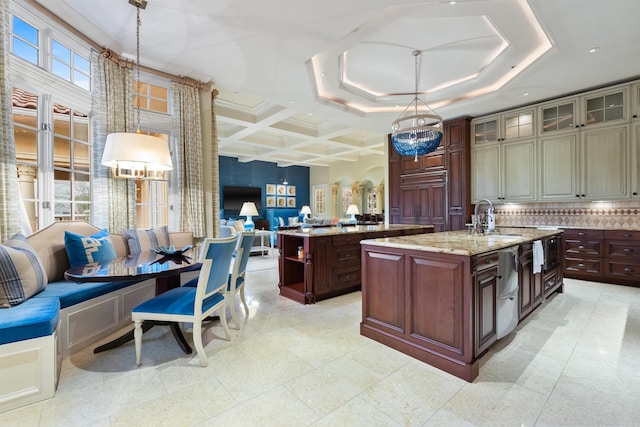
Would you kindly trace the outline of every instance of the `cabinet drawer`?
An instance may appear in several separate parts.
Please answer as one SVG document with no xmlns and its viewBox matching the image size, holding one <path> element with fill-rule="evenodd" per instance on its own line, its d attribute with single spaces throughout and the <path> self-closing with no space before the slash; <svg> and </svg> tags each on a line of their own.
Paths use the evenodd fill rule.
<svg viewBox="0 0 640 427">
<path fill-rule="evenodd" d="M 602 243 L 600 240 L 569 240 L 565 238 L 565 254 L 570 255 L 592 256 L 598 257 L 601 255 L 602 251 L 601 247 Z"/>
<path fill-rule="evenodd" d="M 361 270 L 359 265 L 354 267 L 336 268 L 334 271 L 334 290 L 352 287 L 361 284 Z"/>
<path fill-rule="evenodd" d="M 344 266 L 349 265 L 359 265 L 360 261 L 360 245 L 356 246 L 344 246 L 338 247 L 334 249 L 334 261 L 336 265 Z"/>
<path fill-rule="evenodd" d="M 620 242 L 619 241 L 613 242 L 608 241 L 606 247 L 608 257 L 640 258 L 640 241 Z"/>
<path fill-rule="evenodd" d="M 578 240 L 600 240 L 604 238 L 604 234 L 603 230 L 597 230 L 575 229 L 568 229 L 564 231 L 563 237 L 566 241 L 567 239 Z"/>
<path fill-rule="evenodd" d="M 333 246 L 355 245 L 359 243 L 362 239 L 362 234 L 346 234 L 344 235 L 334 236 L 332 240 Z"/>
<path fill-rule="evenodd" d="M 601 273 L 601 260 L 582 259 L 572 258 L 567 257 L 565 260 L 565 272 L 578 272 L 582 274 L 590 274 L 599 276 Z"/>
<path fill-rule="evenodd" d="M 489 268 L 496 267 L 498 266 L 498 259 L 499 257 L 497 252 L 491 252 L 493 253 L 483 254 L 476 256 L 476 271 L 481 271 L 485 270 Z"/>
<path fill-rule="evenodd" d="M 607 240 L 633 241 L 637 241 L 640 242 L 640 232 L 636 231 L 611 230 L 610 230 L 604 230 L 604 238 Z"/>
<path fill-rule="evenodd" d="M 623 276 L 629 279 L 634 278 L 640 279 L 640 262 L 632 263 L 618 262 L 614 261 L 610 261 L 606 263 L 606 275 L 610 276 L 619 277 Z"/>
</svg>

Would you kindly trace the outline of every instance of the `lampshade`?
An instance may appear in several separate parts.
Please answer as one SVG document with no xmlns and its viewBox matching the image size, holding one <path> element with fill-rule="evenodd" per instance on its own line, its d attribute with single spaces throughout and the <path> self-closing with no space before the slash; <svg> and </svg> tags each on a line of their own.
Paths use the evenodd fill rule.
<svg viewBox="0 0 640 427">
<path fill-rule="evenodd" d="M 172 169 L 172 162 L 168 144 L 162 139 L 152 136 L 139 133 L 113 133 L 108 135 L 106 141 L 102 159 L 102 164 L 113 169 L 115 177 L 128 177 L 153 178 L 155 172 L 164 172 Z M 122 170 L 124 170 L 130 171 L 129 175 Z"/>
<path fill-rule="evenodd" d="M 308 205 L 304 205 L 301 209 L 301 214 L 308 215 L 306 214 L 311 215 L 312 213 L 310 207 Z"/>
<path fill-rule="evenodd" d="M 359 214 L 359 210 L 357 206 L 358 205 L 352 204 L 350 205 L 349 205 L 347 210 L 346 213 L 346 214 L 351 215 L 357 215 Z"/>
<path fill-rule="evenodd" d="M 242 216 L 255 216 L 259 215 L 256 206 L 254 202 L 244 202 L 240 211 L 239 215 Z"/>
<path fill-rule="evenodd" d="M 391 138 L 395 149 L 401 156 L 415 156 L 415 161 L 418 161 L 417 156 L 429 153 L 435 150 L 439 145 L 443 137 L 442 126 L 442 118 L 425 103 L 418 98 L 418 56 L 422 53 L 418 50 L 414 50 L 412 53 L 415 59 L 415 95 L 412 101 L 392 124 L 392 134 Z"/>
</svg>

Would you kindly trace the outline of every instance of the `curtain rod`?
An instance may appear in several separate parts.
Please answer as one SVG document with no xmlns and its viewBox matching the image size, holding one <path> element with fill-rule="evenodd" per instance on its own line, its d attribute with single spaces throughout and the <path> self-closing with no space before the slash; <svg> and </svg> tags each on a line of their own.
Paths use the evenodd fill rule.
<svg viewBox="0 0 640 427">
<path fill-rule="evenodd" d="M 43 6 L 35 0 L 23 0 L 28 4 L 42 13 L 55 21 L 67 30 L 82 40 L 104 56 L 109 59 L 124 67 L 130 67 L 129 63 L 134 63 L 122 58 L 114 52 L 109 49 L 99 45 L 74 27 L 58 16 Z M 173 81 L 195 87 L 201 89 L 207 86 L 207 84 L 195 79 L 183 76 L 179 76 L 165 72 L 141 65 L 140 69 L 148 73 L 167 78 Z"/>
</svg>

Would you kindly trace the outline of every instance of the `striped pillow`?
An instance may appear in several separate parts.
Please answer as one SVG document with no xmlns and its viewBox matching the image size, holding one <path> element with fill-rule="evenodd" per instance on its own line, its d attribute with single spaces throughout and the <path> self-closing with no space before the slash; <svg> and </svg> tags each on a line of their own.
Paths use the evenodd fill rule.
<svg viewBox="0 0 640 427">
<path fill-rule="evenodd" d="M 46 273 L 39 259 L 35 250 L 23 235 L 16 234 L 0 246 L 0 308 L 8 308 L 20 304 L 44 289 L 48 281 Z"/>
<path fill-rule="evenodd" d="M 158 228 L 147 230 L 125 229 L 124 234 L 127 239 L 131 256 L 133 255 L 148 251 L 152 248 L 158 248 L 159 246 L 170 247 L 168 230 L 166 226 L 163 226 Z"/>
</svg>

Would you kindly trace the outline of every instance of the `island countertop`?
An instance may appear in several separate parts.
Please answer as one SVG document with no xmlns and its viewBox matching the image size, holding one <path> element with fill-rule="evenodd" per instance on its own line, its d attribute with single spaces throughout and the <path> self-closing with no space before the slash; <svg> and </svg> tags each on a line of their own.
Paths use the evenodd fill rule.
<svg viewBox="0 0 640 427">
<path fill-rule="evenodd" d="M 382 238 L 362 240 L 360 244 L 405 249 L 471 256 L 493 251 L 512 246 L 541 239 L 563 233 L 562 229 L 512 228 L 498 228 L 496 232 L 485 234 L 470 234 L 465 230 L 442 232 L 398 237 Z"/>
<path fill-rule="evenodd" d="M 341 227 L 317 227 L 301 229 L 285 230 L 278 231 L 278 234 L 284 234 L 292 236 L 304 237 L 306 236 L 313 237 L 339 235 L 361 233 L 380 232 L 398 230 L 415 230 L 424 229 L 430 232 L 435 227 L 432 225 L 394 224 L 386 225 L 379 224 L 381 225 L 352 225 Z"/>
</svg>

